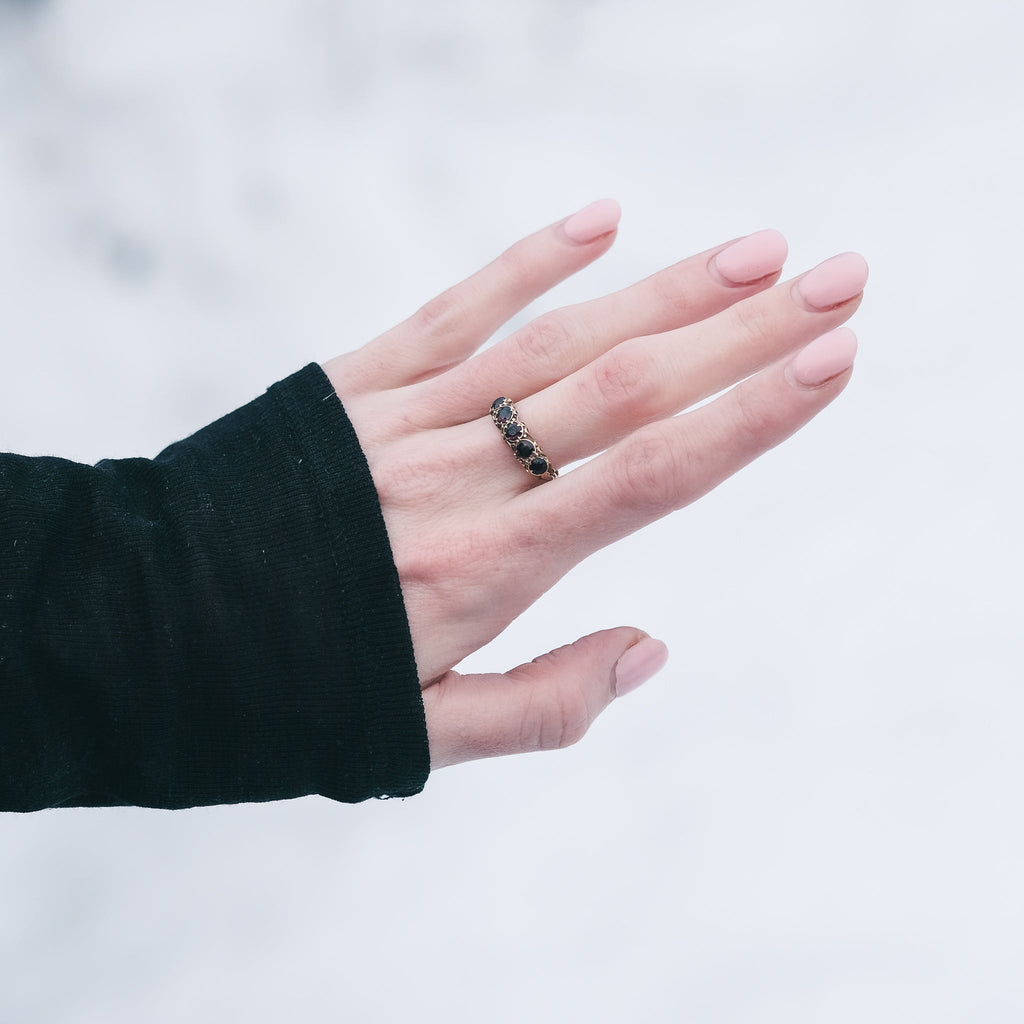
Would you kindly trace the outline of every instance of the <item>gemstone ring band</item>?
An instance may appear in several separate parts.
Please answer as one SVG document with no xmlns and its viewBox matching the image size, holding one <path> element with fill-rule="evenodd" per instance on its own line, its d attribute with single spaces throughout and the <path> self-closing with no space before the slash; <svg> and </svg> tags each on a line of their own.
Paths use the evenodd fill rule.
<svg viewBox="0 0 1024 1024">
<path fill-rule="evenodd" d="M 516 408 L 512 401 L 506 397 L 499 397 L 492 404 L 490 410 L 491 417 L 518 461 L 533 477 L 547 482 L 557 477 L 558 472 L 550 462 L 537 441 L 532 436 L 519 418 Z"/>
</svg>

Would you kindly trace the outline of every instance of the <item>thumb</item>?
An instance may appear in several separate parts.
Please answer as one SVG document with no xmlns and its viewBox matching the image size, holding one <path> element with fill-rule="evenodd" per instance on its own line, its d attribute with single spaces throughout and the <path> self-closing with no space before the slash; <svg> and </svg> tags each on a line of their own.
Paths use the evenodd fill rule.
<svg viewBox="0 0 1024 1024">
<path fill-rule="evenodd" d="M 662 668 L 669 654 L 663 643 L 634 628 L 622 627 L 594 633 L 502 674 L 463 675 L 451 670 L 423 692 L 432 769 L 479 758 L 530 751 L 562 748 L 578 741 L 603 709 L 616 697 L 632 691 Z"/>
</svg>

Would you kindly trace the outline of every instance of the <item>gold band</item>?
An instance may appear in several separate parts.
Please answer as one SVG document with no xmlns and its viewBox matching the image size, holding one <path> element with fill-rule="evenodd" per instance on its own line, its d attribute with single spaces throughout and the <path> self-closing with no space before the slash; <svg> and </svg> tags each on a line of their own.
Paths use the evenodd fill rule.
<svg viewBox="0 0 1024 1024">
<path fill-rule="evenodd" d="M 543 481 L 549 481 L 558 476 L 558 472 L 519 418 L 516 408 L 512 401 L 506 397 L 500 397 L 493 402 L 490 409 L 490 415 L 517 460 L 533 477 Z"/>
</svg>

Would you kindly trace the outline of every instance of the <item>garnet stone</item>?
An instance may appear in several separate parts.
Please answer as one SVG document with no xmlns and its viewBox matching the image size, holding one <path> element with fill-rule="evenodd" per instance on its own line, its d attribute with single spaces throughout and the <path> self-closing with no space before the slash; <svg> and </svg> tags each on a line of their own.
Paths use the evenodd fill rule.
<svg viewBox="0 0 1024 1024">
<path fill-rule="evenodd" d="M 520 440 L 515 448 L 515 455 L 521 459 L 527 459 L 534 455 L 535 446 L 530 440 Z"/>
<path fill-rule="evenodd" d="M 510 441 L 516 441 L 523 433 L 523 426 L 517 422 L 513 422 L 506 425 L 504 429 L 504 437 Z"/>
<path fill-rule="evenodd" d="M 548 470 L 549 466 L 546 459 L 538 457 L 531 460 L 528 467 L 530 472 L 536 476 L 543 476 Z"/>
<path fill-rule="evenodd" d="M 499 408 L 495 413 L 495 417 L 499 424 L 504 425 L 513 419 L 513 410 L 507 405 Z"/>
<path fill-rule="evenodd" d="M 499 397 L 492 403 L 491 410 L 492 412 L 496 412 L 502 405 L 509 400 L 505 397 Z"/>
</svg>

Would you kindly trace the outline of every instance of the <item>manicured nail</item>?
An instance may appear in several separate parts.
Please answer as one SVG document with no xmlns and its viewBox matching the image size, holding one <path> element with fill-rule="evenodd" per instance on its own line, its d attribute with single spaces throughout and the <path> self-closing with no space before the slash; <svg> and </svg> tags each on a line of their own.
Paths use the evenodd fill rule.
<svg viewBox="0 0 1024 1024">
<path fill-rule="evenodd" d="M 795 289 L 799 297 L 811 311 L 823 311 L 834 307 L 858 295 L 864 288 L 868 278 L 868 267 L 862 256 L 853 252 L 841 254 L 825 261 L 798 279 L 795 284 Z"/>
<path fill-rule="evenodd" d="M 853 364 L 857 349 L 857 339 L 853 331 L 845 327 L 841 327 L 820 337 L 801 350 L 787 365 L 786 372 L 791 382 L 802 388 L 816 388 L 849 369 Z"/>
<path fill-rule="evenodd" d="M 632 646 L 620 657 L 614 669 L 614 689 L 616 697 L 620 697 L 636 689 L 663 668 L 668 658 L 668 649 L 663 642 L 647 637 Z"/>
<path fill-rule="evenodd" d="M 563 231 L 570 240 L 578 244 L 587 244 L 615 229 L 621 217 L 621 207 L 615 199 L 602 199 L 590 204 L 579 211 L 563 223 Z"/>
<path fill-rule="evenodd" d="M 716 254 L 711 261 L 711 267 L 727 284 L 738 285 L 752 283 L 780 270 L 785 262 L 788 252 L 788 245 L 783 235 L 775 230 L 770 229 L 757 232 L 738 240 Z"/>
</svg>

